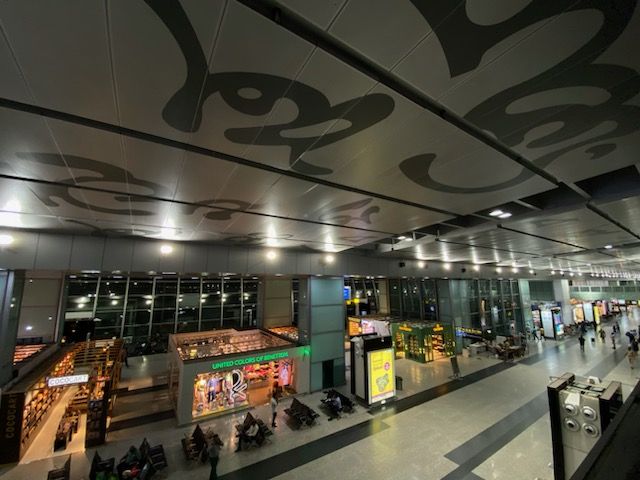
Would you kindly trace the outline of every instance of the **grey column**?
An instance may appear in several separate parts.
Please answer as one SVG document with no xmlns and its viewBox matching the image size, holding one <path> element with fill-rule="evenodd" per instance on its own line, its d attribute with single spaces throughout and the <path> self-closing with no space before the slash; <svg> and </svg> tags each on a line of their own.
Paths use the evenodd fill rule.
<svg viewBox="0 0 640 480">
<path fill-rule="evenodd" d="M 311 391 L 317 391 L 326 387 L 342 385 L 345 383 L 345 352 L 344 348 L 345 336 L 345 306 L 342 295 L 344 282 L 342 277 L 335 278 L 319 277 L 310 277 L 309 300 L 310 343 L 311 347 L 311 368 L 310 383 Z M 323 363 L 333 361 L 333 385 L 323 384 Z"/>
<path fill-rule="evenodd" d="M 293 318 L 292 303 L 291 299 L 292 291 L 292 280 L 289 278 L 278 277 L 272 278 L 268 277 L 264 279 L 264 284 L 262 320 L 262 325 L 265 329 L 277 326 L 282 326 L 291 325 Z"/>
<path fill-rule="evenodd" d="M 0 272 L 0 337 L 2 340 L 2 348 L 0 348 L 0 386 L 4 385 L 12 379 L 13 365 L 13 357 L 18 329 L 18 314 L 20 299 L 12 302 L 14 289 L 14 285 L 17 280 L 14 272 Z"/>
</svg>

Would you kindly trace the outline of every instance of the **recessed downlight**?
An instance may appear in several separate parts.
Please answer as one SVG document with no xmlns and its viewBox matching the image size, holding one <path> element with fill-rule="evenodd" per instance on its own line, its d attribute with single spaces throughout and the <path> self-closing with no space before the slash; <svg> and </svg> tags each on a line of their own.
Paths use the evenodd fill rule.
<svg viewBox="0 0 640 480">
<path fill-rule="evenodd" d="M 168 244 L 162 244 L 160 248 L 160 253 L 164 255 L 168 255 L 172 253 L 173 251 L 173 246 L 172 246 Z"/>
<path fill-rule="evenodd" d="M 502 210 L 498 209 L 494 210 L 489 213 L 489 216 L 496 217 L 498 217 L 504 213 Z"/>
<path fill-rule="evenodd" d="M 407 237 L 403 235 L 401 235 L 397 237 L 398 238 L 396 239 L 401 241 L 406 239 Z"/>
<path fill-rule="evenodd" d="M 277 254 L 276 251 L 272 250 L 268 250 L 266 253 L 266 257 L 267 259 L 272 261 L 276 259 L 277 258 Z"/>
<path fill-rule="evenodd" d="M 614 247 L 610 244 L 608 244 L 603 247 L 606 249 L 611 249 Z"/>
<path fill-rule="evenodd" d="M 503 219 L 504 219 L 508 218 L 512 216 L 512 214 L 508 212 L 505 212 L 498 216 L 498 218 Z"/>
<path fill-rule="evenodd" d="M 426 264 L 425 263 L 424 261 L 419 261 L 418 263 L 418 267 L 420 268 L 424 268 Z"/>
</svg>

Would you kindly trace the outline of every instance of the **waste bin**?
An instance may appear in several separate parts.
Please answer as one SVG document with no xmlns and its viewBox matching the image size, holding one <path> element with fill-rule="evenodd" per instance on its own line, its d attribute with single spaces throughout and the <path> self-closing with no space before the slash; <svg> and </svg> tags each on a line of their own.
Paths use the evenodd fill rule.
<svg viewBox="0 0 640 480">
<path fill-rule="evenodd" d="M 400 376 L 396 376 L 395 378 L 396 386 L 396 390 L 400 391 L 403 390 L 403 378 Z"/>
</svg>

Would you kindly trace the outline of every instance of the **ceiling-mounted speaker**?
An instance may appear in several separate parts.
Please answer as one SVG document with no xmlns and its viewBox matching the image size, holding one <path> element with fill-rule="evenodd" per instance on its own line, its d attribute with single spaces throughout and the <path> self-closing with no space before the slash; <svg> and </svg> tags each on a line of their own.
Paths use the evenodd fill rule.
<svg viewBox="0 0 640 480">
<path fill-rule="evenodd" d="M 466 273 L 466 268 L 462 267 L 464 268 L 461 268 L 461 272 L 464 273 Z"/>
<path fill-rule="evenodd" d="M 398 266 L 401 268 L 405 267 L 406 263 L 405 265 L 405 262 L 400 262 L 399 261 Z"/>
</svg>

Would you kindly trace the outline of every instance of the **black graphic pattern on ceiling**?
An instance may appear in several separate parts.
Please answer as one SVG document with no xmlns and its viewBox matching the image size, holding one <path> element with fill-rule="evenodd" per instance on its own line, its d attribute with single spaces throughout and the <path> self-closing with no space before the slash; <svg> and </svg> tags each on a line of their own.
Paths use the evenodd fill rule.
<svg viewBox="0 0 640 480">
<path fill-rule="evenodd" d="M 293 102 L 298 110 L 298 117 L 291 122 L 261 127 L 239 128 L 230 128 L 225 131 L 226 139 L 244 145 L 290 146 L 290 166 L 295 171 L 310 175 L 327 175 L 333 173 L 331 169 L 306 162 L 301 157 L 305 151 L 318 149 L 351 136 L 387 118 L 394 110 L 394 101 L 390 96 L 378 93 L 365 95 L 332 106 L 326 96 L 321 92 L 300 82 L 282 77 L 260 73 L 237 72 L 209 73 L 206 57 L 192 25 L 178 0 L 145 0 L 166 26 L 178 44 L 187 65 L 187 73 L 184 85 L 172 96 L 163 110 L 163 118 L 171 126 L 185 132 L 196 132 L 201 126 L 203 104 L 211 95 L 218 93 L 230 107 L 246 115 L 261 116 L 270 113 L 278 100 L 285 98 Z M 305 135 L 303 129 L 320 126 L 339 119 L 349 123 L 345 128 L 325 134 Z"/>
<path fill-rule="evenodd" d="M 48 153 L 15 153 L 19 159 L 53 167 L 66 168 L 68 164 L 70 169 L 82 172 L 88 171 L 92 173 L 80 175 L 73 178 L 63 178 L 58 180 L 61 185 L 38 185 L 35 189 L 37 197 L 48 207 L 59 207 L 61 201 L 84 210 L 127 217 L 145 217 L 158 214 L 150 209 L 144 209 L 145 204 L 149 205 L 164 202 L 169 200 L 156 200 L 152 197 L 168 199 L 172 197 L 172 192 L 167 188 L 157 183 L 138 178 L 128 170 L 97 160 L 79 156 L 65 154 L 64 156 Z M 231 220 L 233 216 L 248 210 L 262 208 L 260 204 L 252 204 L 241 200 L 218 198 L 199 201 L 195 204 L 171 203 L 176 215 L 193 215 L 197 210 L 204 209 L 203 217 L 211 220 L 222 221 Z M 78 196 L 79 192 L 74 186 L 104 185 L 106 183 L 116 184 L 120 186 L 128 184 L 131 192 L 113 196 L 113 200 L 122 208 L 106 207 L 100 204 L 85 202 L 86 196 Z"/>
<path fill-rule="evenodd" d="M 618 146 L 612 140 L 637 131 L 640 127 L 640 107 L 626 104 L 640 92 L 640 77 L 636 71 L 628 67 L 598 62 L 598 58 L 620 37 L 631 20 L 638 0 L 586 1 L 565 0 L 551 1 L 541 0 L 533 1 L 509 19 L 493 25 L 478 25 L 470 20 L 464 5 L 453 8 L 451 3 L 410 0 L 430 25 L 437 26 L 435 32 L 445 54 L 452 78 L 473 71 L 480 63 L 483 56 L 501 41 L 537 23 L 563 14 L 593 9 L 602 15 L 601 28 L 583 46 L 560 62 L 531 78 L 482 101 L 465 115 L 465 119 L 486 131 L 490 132 L 507 145 L 514 147 L 524 142 L 526 134 L 544 125 L 559 122 L 563 127 L 525 146 L 529 148 L 551 147 L 575 139 L 573 143 L 563 146 L 532 160 L 538 167 L 545 168 L 569 152 L 582 150 L 593 159 L 601 158 L 615 150 Z M 407 159 L 400 164 L 400 168 L 409 179 L 424 187 L 450 193 L 480 193 L 500 190 L 520 184 L 535 175 L 526 169 L 510 180 L 482 187 L 459 187 L 438 182 L 430 175 L 430 169 L 437 157 L 430 152 Z M 594 105 L 561 103 L 521 113 L 507 113 L 507 109 L 514 101 L 557 89 L 584 86 L 602 89 L 610 94 L 606 101 Z M 615 122 L 615 127 L 606 132 L 581 140 L 576 139 L 608 121 Z"/>
</svg>

